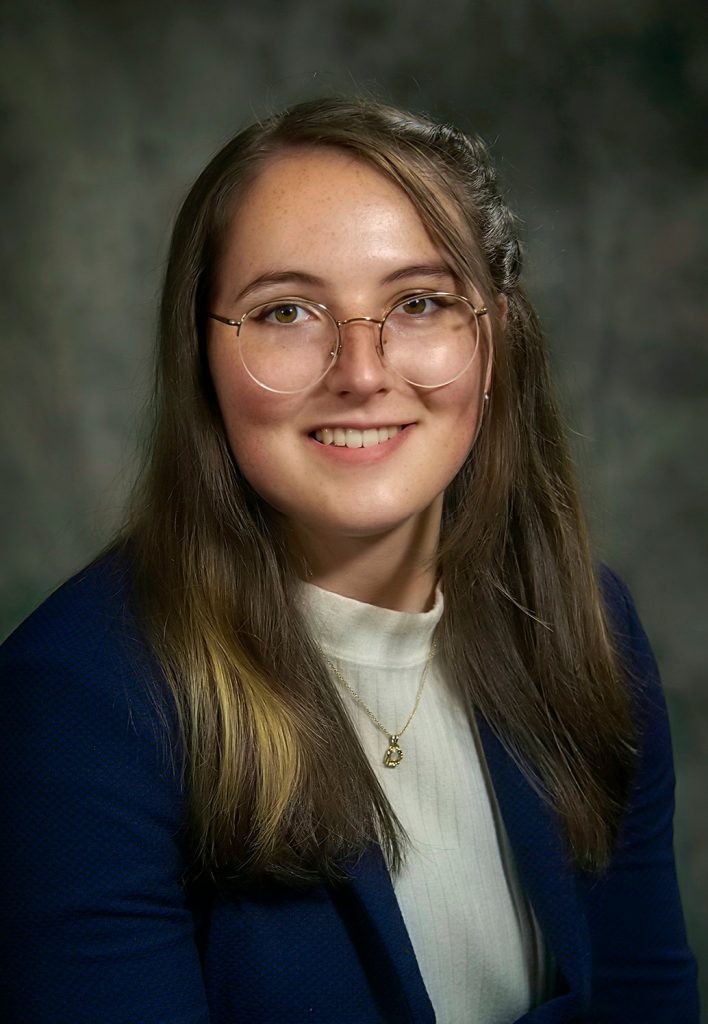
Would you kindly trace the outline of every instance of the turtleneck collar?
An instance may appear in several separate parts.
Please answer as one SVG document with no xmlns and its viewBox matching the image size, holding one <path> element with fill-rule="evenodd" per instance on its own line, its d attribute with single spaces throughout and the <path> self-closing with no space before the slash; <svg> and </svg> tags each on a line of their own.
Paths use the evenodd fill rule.
<svg viewBox="0 0 708 1024">
<path fill-rule="evenodd" d="M 434 606 L 430 611 L 421 613 L 400 612 L 375 606 L 333 593 L 308 583 L 302 583 L 299 592 L 304 615 L 316 640 L 327 654 L 339 660 L 376 666 L 409 667 L 425 662 L 429 654 L 433 633 L 443 613 L 443 596 L 440 587 L 436 589 Z"/>
</svg>

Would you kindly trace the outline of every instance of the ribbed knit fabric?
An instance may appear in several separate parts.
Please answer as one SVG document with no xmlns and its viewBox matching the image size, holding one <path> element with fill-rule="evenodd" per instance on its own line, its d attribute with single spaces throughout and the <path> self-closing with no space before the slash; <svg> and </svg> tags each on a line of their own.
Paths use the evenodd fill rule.
<svg viewBox="0 0 708 1024">
<path fill-rule="evenodd" d="M 549 971 L 542 938 L 516 876 L 510 850 L 476 735 L 461 705 L 447 685 L 436 658 L 427 679 L 418 711 L 399 742 L 405 757 L 395 770 L 382 764 L 388 741 L 338 679 L 355 729 L 390 802 L 412 841 L 402 874 L 394 880 L 395 892 L 439 1023 L 510 1024 L 544 997 Z M 378 719 L 394 734 L 403 726 L 413 707 L 434 631 L 443 611 L 443 596 L 438 590 L 433 610 L 419 614 L 403 613 L 367 605 L 304 583 L 301 596 L 307 620 L 323 650 Z"/>
</svg>

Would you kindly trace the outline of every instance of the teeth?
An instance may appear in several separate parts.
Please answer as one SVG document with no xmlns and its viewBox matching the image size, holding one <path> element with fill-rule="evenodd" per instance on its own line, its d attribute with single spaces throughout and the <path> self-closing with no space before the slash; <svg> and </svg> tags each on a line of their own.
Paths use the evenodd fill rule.
<svg viewBox="0 0 708 1024">
<path fill-rule="evenodd" d="M 354 428 L 322 428 L 314 433 L 315 438 L 321 443 L 327 445 L 334 444 L 335 446 L 352 448 L 371 447 L 384 442 L 396 436 L 403 428 L 399 426 L 388 426 L 390 427 L 370 428 L 362 431 Z"/>
</svg>

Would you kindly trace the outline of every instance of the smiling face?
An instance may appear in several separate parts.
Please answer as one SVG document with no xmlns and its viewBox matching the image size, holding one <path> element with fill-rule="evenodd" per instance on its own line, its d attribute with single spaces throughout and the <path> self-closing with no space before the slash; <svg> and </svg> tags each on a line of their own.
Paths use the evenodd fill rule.
<svg viewBox="0 0 708 1024">
<path fill-rule="evenodd" d="M 438 537 L 444 490 L 462 466 L 477 433 L 489 364 L 487 327 L 482 317 L 479 351 L 470 367 L 453 383 L 431 391 L 417 388 L 394 374 L 379 357 L 377 325 L 361 321 L 342 326 L 342 346 L 335 364 L 315 386 L 291 395 L 266 391 L 248 375 L 239 356 L 236 328 L 208 320 L 208 356 L 210 369 L 230 446 L 241 471 L 261 497 L 284 515 L 299 536 L 334 544 L 338 538 L 393 536 L 413 538 L 431 551 Z M 299 296 L 326 305 L 336 318 L 379 317 L 400 298 L 420 290 L 458 292 L 462 290 L 409 198 L 398 186 L 364 161 L 336 149 L 313 147 L 287 151 L 268 160 L 240 201 L 223 248 L 208 309 L 224 317 L 238 319 L 255 305 L 285 296 Z M 481 298 L 464 288 L 463 292 L 478 306 Z"/>
</svg>

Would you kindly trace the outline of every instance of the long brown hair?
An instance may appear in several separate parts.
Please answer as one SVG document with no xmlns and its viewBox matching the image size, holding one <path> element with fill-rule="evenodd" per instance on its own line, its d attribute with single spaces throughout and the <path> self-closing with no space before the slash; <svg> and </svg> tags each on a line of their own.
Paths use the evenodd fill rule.
<svg viewBox="0 0 708 1024">
<path fill-rule="evenodd" d="M 491 400 L 473 451 L 446 493 L 438 557 L 446 608 L 438 637 L 446 670 L 471 711 L 483 714 L 529 778 L 557 811 L 577 865 L 598 870 L 608 861 L 631 778 L 633 741 L 628 695 L 607 629 L 570 462 L 553 400 L 540 325 L 519 283 L 522 261 L 516 223 L 501 195 L 487 149 L 479 139 L 375 102 L 334 98 L 301 104 L 241 132 L 219 152 L 192 186 L 175 224 L 161 303 L 153 436 L 122 542 L 129 548 L 145 630 L 164 671 L 181 725 L 190 832 L 196 867 L 213 875 L 239 880 L 267 876 L 291 882 L 338 875 L 344 859 L 378 841 L 394 871 L 400 866 L 405 837 L 363 753 L 328 673 L 291 597 L 297 582 L 279 522 L 241 474 L 227 443 L 205 360 L 205 305 L 224 236 L 245 187 L 269 156 L 290 146 L 338 146 L 377 168 L 405 190 L 461 280 L 473 283 L 492 311 L 499 292 L 509 300 L 506 328 L 493 316 L 494 372 Z"/>
</svg>

